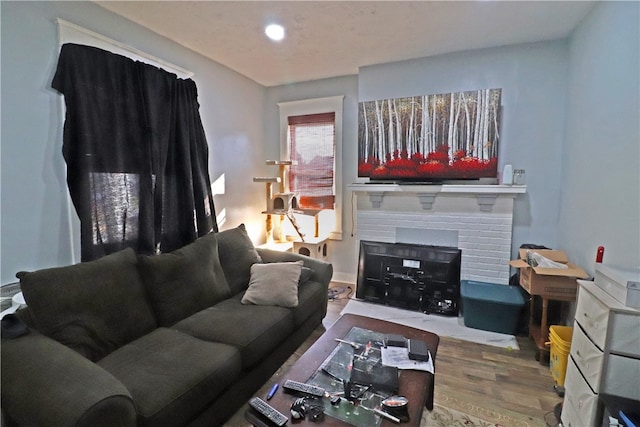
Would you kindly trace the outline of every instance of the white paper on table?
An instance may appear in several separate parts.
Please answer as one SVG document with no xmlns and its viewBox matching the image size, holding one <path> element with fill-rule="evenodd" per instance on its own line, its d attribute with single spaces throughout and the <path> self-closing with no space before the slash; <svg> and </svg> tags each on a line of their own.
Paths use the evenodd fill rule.
<svg viewBox="0 0 640 427">
<path fill-rule="evenodd" d="M 420 361 L 409 359 L 408 348 L 404 347 L 398 347 L 388 346 L 381 348 L 382 365 L 395 367 L 399 369 L 409 369 L 425 371 L 432 373 L 434 373 L 434 367 L 432 358 L 429 351 L 429 361 Z"/>
</svg>

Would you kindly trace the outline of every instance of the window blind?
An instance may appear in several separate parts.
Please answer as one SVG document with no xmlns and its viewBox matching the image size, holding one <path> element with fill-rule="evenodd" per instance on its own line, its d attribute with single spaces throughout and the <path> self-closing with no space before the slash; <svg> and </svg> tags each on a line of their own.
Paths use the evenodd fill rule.
<svg viewBox="0 0 640 427">
<path fill-rule="evenodd" d="M 327 113 L 293 116 L 288 117 L 288 136 L 291 159 L 295 161 L 289 170 L 289 179 L 291 190 L 299 193 L 299 208 L 304 209 L 335 209 L 335 180 L 334 176 L 335 154 L 335 112 Z"/>
</svg>

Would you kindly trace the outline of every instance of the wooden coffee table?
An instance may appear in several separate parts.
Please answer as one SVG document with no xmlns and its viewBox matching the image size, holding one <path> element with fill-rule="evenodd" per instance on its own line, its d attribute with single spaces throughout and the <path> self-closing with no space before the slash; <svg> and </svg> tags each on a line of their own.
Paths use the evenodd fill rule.
<svg viewBox="0 0 640 427">
<path fill-rule="evenodd" d="M 282 375 L 282 381 L 288 379 L 305 382 L 318 370 L 320 366 L 338 345 L 334 338 L 343 338 L 353 327 L 357 327 L 386 334 L 399 334 L 411 339 L 416 339 L 426 342 L 430 350 L 434 365 L 439 341 L 438 335 L 417 329 L 394 323 L 367 317 L 350 314 L 345 314 L 338 319 L 292 366 L 287 372 Z M 405 396 L 409 401 L 410 422 L 401 424 L 401 426 L 420 426 L 423 408 L 433 410 L 434 380 L 434 375 L 428 372 L 413 370 L 401 370 L 399 380 L 399 395 Z M 294 396 L 284 393 L 281 386 L 274 396 L 268 403 L 282 413 L 290 417 L 290 409 Z M 307 419 L 293 423 L 291 417 L 288 424 L 299 426 L 345 426 L 349 424 L 327 415 L 321 423 L 314 423 Z M 381 426 L 389 426 L 398 425 L 391 421 L 383 419 Z"/>
</svg>

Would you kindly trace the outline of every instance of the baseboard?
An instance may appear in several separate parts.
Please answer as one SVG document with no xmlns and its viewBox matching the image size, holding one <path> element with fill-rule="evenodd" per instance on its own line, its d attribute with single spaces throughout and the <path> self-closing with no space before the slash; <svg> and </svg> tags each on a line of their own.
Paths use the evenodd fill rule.
<svg viewBox="0 0 640 427">
<path fill-rule="evenodd" d="M 337 282 L 352 286 L 355 290 L 356 279 L 356 276 L 351 274 L 346 273 L 334 272 L 331 281 L 333 282 Z"/>
</svg>

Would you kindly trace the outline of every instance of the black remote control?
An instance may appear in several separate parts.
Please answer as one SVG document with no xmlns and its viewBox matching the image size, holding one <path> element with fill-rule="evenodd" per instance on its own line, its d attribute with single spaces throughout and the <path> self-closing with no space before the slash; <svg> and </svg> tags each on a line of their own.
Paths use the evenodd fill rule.
<svg viewBox="0 0 640 427">
<path fill-rule="evenodd" d="M 283 385 L 283 389 L 286 393 L 293 394 L 301 394 L 313 396 L 318 397 L 323 397 L 325 394 L 325 389 L 313 385 L 300 382 L 292 380 L 286 380 Z"/>
<path fill-rule="evenodd" d="M 258 397 L 253 397 L 248 403 L 250 407 L 265 417 L 274 424 L 279 427 L 283 426 L 288 422 L 288 417 L 278 411 L 262 399 Z"/>
</svg>

